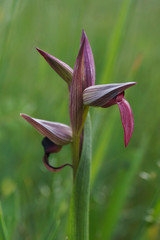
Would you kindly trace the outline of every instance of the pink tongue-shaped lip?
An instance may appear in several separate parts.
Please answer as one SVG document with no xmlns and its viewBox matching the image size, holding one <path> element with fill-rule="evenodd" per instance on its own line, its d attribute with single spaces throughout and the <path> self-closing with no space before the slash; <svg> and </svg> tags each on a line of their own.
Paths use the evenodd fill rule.
<svg viewBox="0 0 160 240">
<path fill-rule="evenodd" d="M 125 146 L 126 148 L 131 138 L 133 131 L 134 127 L 134 123 L 132 110 L 129 104 L 124 97 L 124 96 L 125 95 L 121 94 L 117 96 L 116 101 L 118 105 L 120 112 L 122 123 L 124 131 L 124 138 Z"/>
</svg>

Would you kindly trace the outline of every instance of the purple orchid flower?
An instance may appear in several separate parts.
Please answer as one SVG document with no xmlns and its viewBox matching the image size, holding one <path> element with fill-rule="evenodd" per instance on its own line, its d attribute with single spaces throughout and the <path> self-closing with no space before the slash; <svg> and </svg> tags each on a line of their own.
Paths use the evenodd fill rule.
<svg viewBox="0 0 160 240">
<path fill-rule="evenodd" d="M 44 154 L 43 161 L 45 165 L 48 170 L 56 172 L 60 171 L 63 167 L 67 166 L 71 166 L 73 165 L 69 164 L 68 163 L 59 167 L 54 167 L 49 164 L 49 160 L 48 159 L 50 154 L 59 152 L 61 150 L 62 146 L 68 144 L 72 142 L 72 131 L 70 127 L 64 124 L 59 123 L 55 122 L 47 121 L 33 118 L 25 114 L 21 114 L 22 117 L 28 122 L 40 133 L 44 136 L 44 138 L 42 142 L 42 144 L 44 148 Z"/>
<path fill-rule="evenodd" d="M 48 159 L 50 154 L 59 152 L 61 150 L 62 146 L 70 143 L 79 145 L 79 156 L 80 156 L 82 147 L 83 139 L 83 129 L 86 117 L 90 106 L 106 108 L 115 104 L 117 104 L 119 108 L 121 116 L 122 123 L 124 130 L 124 134 L 125 146 L 127 146 L 129 142 L 132 135 L 134 126 L 133 115 L 131 108 L 129 104 L 124 97 L 124 91 L 128 88 L 136 84 L 135 82 L 125 83 L 110 84 L 100 85 L 95 85 L 95 67 L 94 60 L 91 48 L 88 39 L 83 29 L 81 40 L 81 43 L 79 52 L 73 69 L 64 62 L 45 52 L 37 48 L 38 52 L 42 55 L 49 64 L 65 81 L 68 85 L 69 89 L 69 107 L 71 127 L 64 124 L 47 121 L 33 118 L 24 114 L 20 115 L 27 121 L 39 132 L 45 137 L 42 142 L 44 149 L 45 153 L 43 159 L 44 163 L 48 170 L 54 171 L 58 171 L 67 166 L 73 166 L 70 164 L 66 164 L 56 168 L 50 165 Z"/>
<path fill-rule="evenodd" d="M 112 84 L 100 85 L 96 85 L 85 89 L 83 93 L 83 103 L 86 105 L 97 107 L 101 107 L 106 108 L 116 104 L 118 105 L 120 111 L 122 123 L 124 131 L 124 136 L 125 146 L 126 148 L 128 144 L 132 135 L 134 127 L 134 123 L 132 110 L 129 104 L 126 100 L 124 96 L 124 91 L 128 88 L 136 84 L 135 82 L 129 82 L 127 83 Z"/>
</svg>

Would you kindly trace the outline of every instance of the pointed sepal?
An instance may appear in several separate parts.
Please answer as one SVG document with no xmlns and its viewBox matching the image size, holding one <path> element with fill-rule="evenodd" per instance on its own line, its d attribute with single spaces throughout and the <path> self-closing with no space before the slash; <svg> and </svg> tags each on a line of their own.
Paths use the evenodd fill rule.
<svg viewBox="0 0 160 240">
<path fill-rule="evenodd" d="M 81 42 L 82 44 L 85 39 L 84 50 L 84 57 L 85 73 L 86 71 L 85 75 L 87 76 L 85 76 L 84 87 L 83 87 L 84 89 L 90 86 L 95 85 L 95 66 L 94 59 L 91 47 L 86 34 L 84 30 L 83 29 L 81 38 Z"/>
<path fill-rule="evenodd" d="M 38 48 L 36 48 L 37 50 L 44 58 L 48 63 L 54 70 L 57 74 L 65 80 L 69 86 L 71 85 L 73 73 L 73 69 L 65 63 L 62 61 L 51 55 L 46 52 L 45 52 Z"/>
<path fill-rule="evenodd" d="M 73 75 L 73 77 L 70 90 L 70 116 L 73 133 L 76 134 L 78 133 L 80 129 L 82 124 L 83 112 L 84 108 L 83 103 L 83 93 L 84 89 L 88 87 L 93 85 L 95 82 L 95 69 L 93 56 L 91 48 L 86 35 L 84 31 L 82 33 L 80 50 L 79 51 L 74 68 Z"/>
<path fill-rule="evenodd" d="M 33 118 L 25 114 L 21 114 L 22 117 L 28 122 L 40 133 L 44 136 L 48 138 L 54 143 L 57 145 L 64 145 L 69 143 L 72 142 L 72 131 L 70 127 L 64 124 L 59 123 L 55 122 L 47 121 L 39 119 Z"/>
<path fill-rule="evenodd" d="M 108 107 L 116 103 L 115 99 L 116 97 L 117 96 L 123 92 L 128 88 L 136 84 L 135 82 L 127 82 L 127 83 L 109 84 L 101 85 L 97 85 L 86 88 L 83 93 L 83 101 L 84 105 L 99 107 Z"/>
<path fill-rule="evenodd" d="M 124 91 L 128 88 L 136 84 L 135 82 L 130 82 L 126 83 L 110 84 L 92 86 L 84 90 L 83 95 L 83 103 L 86 105 L 106 108 L 116 104 L 118 105 L 120 111 L 122 123 L 124 131 L 124 138 L 125 146 L 126 148 L 132 136 L 134 125 L 133 114 L 131 108 L 129 104 L 124 97 Z"/>
</svg>

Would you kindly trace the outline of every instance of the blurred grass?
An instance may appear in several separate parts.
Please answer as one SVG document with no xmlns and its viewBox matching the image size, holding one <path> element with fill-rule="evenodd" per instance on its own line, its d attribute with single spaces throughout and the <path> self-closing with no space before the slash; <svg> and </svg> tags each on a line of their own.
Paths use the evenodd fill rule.
<svg viewBox="0 0 160 240">
<path fill-rule="evenodd" d="M 67 168 L 57 174 L 49 173 L 44 167 L 42 161 L 43 150 L 41 146 L 41 136 L 18 116 L 21 111 L 39 118 L 62 122 L 69 124 L 68 103 L 68 91 L 64 82 L 60 79 L 37 53 L 34 47 L 40 47 L 64 61 L 73 68 L 78 51 L 82 27 L 86 31 L 93 50 L 96 66 L 96 83 L 113 82 L 138 81 L 138 85 L 127 91 L 126 96 L 132 107 L 135 121 L 135 127 L 132 139 L 127 149 L 124 148 L 123 135 L 119 112 L 116 106 L 108 109 L 91 109 L 93 132 L 93 152 L 92 185 L 90 220 L 90 239 L 137 240 L 158 240 L 160 236 L 159 208 L 160 154 L 159 150 L 160 124 L 159 94 L 160 88 L 159 82 L 160 70 L 159 66 L 160 54 L 159 44 L 160 40 L 159 24 L 160 4 L 158 0 L 151 1 L 147 0 L 128 1 L 124 0 L 67 1 L 49 0 L 43 1 L 0 0 L 0 127 L 0 151 L 1 155 L 0 166 L 1 171 L 0 178 L 0 239 L 28 239 L 54 239 L 58 240 L 65 239 L 65 234 L 72 183 L 71 169 Z M 54 156 L 52 160 L 57 164 L 70 160 L 70 147 L 66 145 L 60 153 Z"/>
<path fill-rule="evenodd" d="M 0 218 L 1 222 L 0 227 L 1 225 L 0 231 L 1 229 L 0 233 L 2 238 L 7 239 L 8 239 L 8 233 L 6 227 L 6 226 L 3 215 L 2 207 L 0 205 Z"/>
</svg>

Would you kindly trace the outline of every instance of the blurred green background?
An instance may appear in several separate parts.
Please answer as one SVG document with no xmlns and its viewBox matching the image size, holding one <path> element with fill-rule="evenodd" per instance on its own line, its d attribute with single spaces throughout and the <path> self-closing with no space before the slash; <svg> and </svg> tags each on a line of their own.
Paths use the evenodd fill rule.
<svg viewBox="0 0 160 240">
<path fill-rule="evenodd" d="M 106 109 L 90 109 L 91 113 L 93 129 L 93 152 L 90 207 L 90 240 L 156 240 L 160 239 L 160 139 L 160 93 L 160 32 L 159 28 L 160 20 L 160 0 L 154 0 L 66 0 L 25 0 L 0 0 L 0 240 L 30 240 L 34 239 L 43 240 L 67 240 L 66 232 L 69 204 L 72 187 L 72 173 L 70 168 L 65 168 L 59 173 L 51 173 L 46 170 L 42 162 L 43 150 L 41 146 L 41 136 L 19 116 L 20 111 L 38 118 L 69 124 L 68 103 L 68 91 L 67 86 L 36 51 L 34 47 L 39 47 L 74 67 L 75 60 L 78 53 L 82 28 L 85 29 L 94 54 L 96 69 L 96 84 L 105 83 L 135 81 L 139 83 L 125 93 L 133 111 L 135 124 L 134 132 L 130 143 L 125 150 L 123 139 L 123 132 L 118 106 Z M 51 161 L 56 165 L 71 161 L 70 146 L 65 146 L 61 152 L 52 157 Z"/>
</svg>

